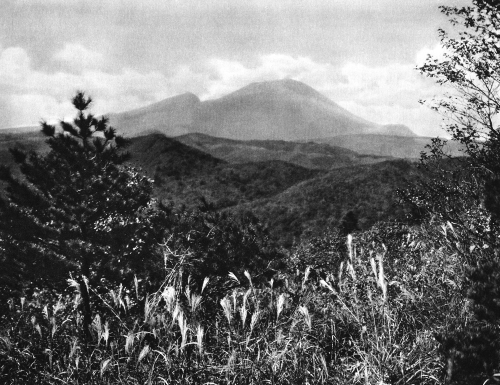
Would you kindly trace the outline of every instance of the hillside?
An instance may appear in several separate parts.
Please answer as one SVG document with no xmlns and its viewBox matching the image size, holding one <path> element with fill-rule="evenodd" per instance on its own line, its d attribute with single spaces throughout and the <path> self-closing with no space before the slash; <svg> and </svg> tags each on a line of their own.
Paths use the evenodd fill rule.
<svg viewBox="0 0 500 385">
<path fill-rule="evenodd" d="M 176 137 L 175 139 L 189 146 L 210 154 L 215 157 L 233 164 L 277 160 L 286 162 L 310 169 L 319 169 L 328 170 L 334 168 L 345 167 L 363 164 L 377 163 L 389 159 L 389 157 L 365 155 L 361 155 L 354 151 L 339 147 L 311 142 L 302 143 L 289 141 L 251 140 L 246 141 L 212 137 L 208 135 L 195 133 Z"/>
<path fill-rule="evenodd" d="M 344 214 L 351 209 L 358 217 L 361 228 L 367 228 L 377 221 L 402 218 L 403 213 L 395 204 L 394 191 L 419 175 L 414 165 L 406 161 L 388 161 L 381 157 L 363 157 L 352 151 L 323 144 L 276 141 L 240 141 L 216 138 L 203 135 L 190 135 L 175 139 L 159 134 L 151 134 L 132 138 L 128 151 L 132 156 L 130 164 L 139 168 L 155 180 L 155 195 L 177 206 L 198 207 L 203 198 L 213 205 L 214 209 L 238 212 L 251 211 L 267 225 L 272 233 L 283 245 L 290 246 L 296 238 L 336 227 Z M 32 136 L 24 137 L 20 134 L 0 136 L 0 161 L 5 164 L 13 164 L 7 147 L 16 146 L 36 150 L 47 150 L 41 133 Z"/>
<path fill-rule="evenodd" d="M 121 132 L 130 135 L 137 135 L 153 131 L 157 131 L 169 136 L 176 136 L 195 132 L 232 139 L 283 140 L 305 140 L 343 135 L 362 134 L 366 133 L 414 136 L 413 132 L 407 127 L 399 125 L 384 126 L 365 120 L 346 110 L 306 84 L 291 79 L 254 83 L 232 93 L 214 100 L 200 101 L 193 93 L 176 96 L 136 110 L 110 115 L 111 124 Z"/>
<path fill-rule="evenodd" d="M 17 131 L 17 129 L 0 130 L 0 164 L 10 166 L 14 165 L 14 162 L 8 148 L 18 147 L 26 151 L 39 151 L 43 152 L 48 151 L 48 147 L 45 142 L 46 139 L 43 135 L 40 130 L 34 131 L 30 129 Z"/>
<path fill-rule="evenodd" d="M 141 168 L 151 177 L 155 180 L 156 195 L 161 198 L 172 202 L 175 206 L 186 205 L 191 208 L 199 206 L 203 197 L 217 209 L 235 206 L 239 204 L 273 196 L 300 182 L 318 175 L 317 171 L 280 161 L 256 162 L 241 164 L 231 164 L 172 139 L 159 134 L 134 138 L 129 148 L 132 158 L 130 163 Z"/>
<path fill-rule="evenodd" d="M 326 138 L 315 138 L 314 141 L 318 143 L 328 144 L 332 146 L 336 146 L 352 150 L 360 154 L 378 156 L 383 156 L 407 159 L 419 159 L 422 151 L 426 151 L 425 146 L 431 144 L 433 138 L 427 137 L 385 135 L 365 134 L 357 134 L 355 135 L 344 135 Z M 460 151 L 460 147 L 454 142 L 449 142 L 446 147 L 446 152 L 453 156 L 460 156 L 464 155 Z"/>
<path fill-rule="evenodd" d="M 284 245 L 288 247 L 301 237 L 307 237 L 314 233 L 321 233 L 336 227 L 345 213 L 352 210 L 359 219 L 360 228 L 366 229 L 378 221 L 403 220 L 405 213 L 396 202 L 395 192 L 397 188 L 404 188 L 411 181 L 422 175 L 414 163 L 402 160 L 385 161 L 374 164 L 354 165 L 328 170 L 315 170 L 278 160 L 241 163 L 230 163 L 162 135 L 156 134 L 133 139 L 130 150 L 133 156 L 132 163 L 143 168 L 150 176 L 154 177 L 157 196 L 178 206 L 198 207 L 203 196 L 215 209 L 242 212 L 251 211 L 267 225 L 273 235 Z M 294 144 L 275 142 L 265 142 L 267 146 L 284 147 Z M 211 138 L 215 143 L 220 143 L 217 139 Z M 204 143 L 210 138 L 204 138 Z"/>
<path fill-rule="evenodd" d="M 254 202 L 241 206 L 238 210 L 249 210 L 255 213 L 262 221 L 268 225 L 272 233 L 283 241 L 286 245 L 290 245 L 301 237 L 321 234 L 338 226 L 341 218 L 347 212 L 351 210 L 357 215 L 361 229 L 368 229 L 378 221 L 399 220 L 405 220 L 404 208 L 397 204 L 396 189 L 407 187 L 410 182 L 422 177 L 422 173 L 414 163 L 402 160 L 384 162 L 376 164 L 337 169 L 302 182 L 273 197 Z"/>
<path fill-rule="evenodd" d="M 112 125 L 127 136 L 133 136 L 142 135 L 154 132 L 159 132 L 172 136 L 181 135 L 190 131 L 193 125 L 197 109 L 200 103 L 198 97 L 191 93 L 187 93 L 179 96 L 172 97 L 145 107 L 121 113 L 110 113 L 108 116 Z"/>
<path fill-rule="evenodd" d="M 162 173 L 174 177 L 179 176 L 185 177 L 193 174 L 204 173 L 210 173 L 213 168 L 225 162 L 215 158 L 204 152 L 183 144 L 176 140 L 165 136 L 161 134 L 152 134 L 133 138 L 130 143 L 127 150 L 132 156 L 130 163 L 141 167 L 149 176 L 154 177 L 155 173 Z"/>
</svg>

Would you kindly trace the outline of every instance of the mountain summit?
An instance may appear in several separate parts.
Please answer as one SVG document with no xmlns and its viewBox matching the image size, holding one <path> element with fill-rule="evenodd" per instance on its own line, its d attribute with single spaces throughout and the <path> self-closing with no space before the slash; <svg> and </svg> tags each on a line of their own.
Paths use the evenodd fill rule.
<svg viewBox="0 0 500 385">
<path fill-rule="evenodd" d="M 197 132 L 219 137 L 239 139 L 309 140 L 315 138 L 329 138 L 343 135 L 366 134 L 377 134 L 415 136 L 411 130 L 405 126 L 397 125 L 382 126 L 361 118 L 346 110 L 306 84 L 290 79 L 253 83 L 223 97 L 213 100 L 201 101 L 194 95 L 189 93 L 173 97 L 143 108 L 122 113 L 110 115 L 112 125 L 129 136 L 154 131 L 173 136 Z"/>
</svg>

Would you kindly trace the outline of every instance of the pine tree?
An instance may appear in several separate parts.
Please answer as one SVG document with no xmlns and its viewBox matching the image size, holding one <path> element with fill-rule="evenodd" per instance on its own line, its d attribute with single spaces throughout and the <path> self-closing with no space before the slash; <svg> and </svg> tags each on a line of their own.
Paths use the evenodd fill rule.
<svg viewBox="0 0 500 385">
<path fill-rule="evenodd" d="M 148 252 L 141 217 L 151 203 L 152 182 L 135 170 L 123 164 L 130 157 L 124 150 L 127 143 L 109 124 L 106 117 L 97 118 L 87 111 L 93 101 L 82 92 L 78 92 L 71 101 L 78 112 L 72 123 L 62 121 L 59 129 L 43 121 L 40 125 L 50 150 L 47 154 L 27 153 L 18 149 L 10 150 L 22 174 L 22 178 L 15 178 L 10 170 L 3 167 L 0 177 L 7 182 L 6 197 L 0 199 L 0 232 L 2 259 L 12 270 L 3 272 L 25 286 L 29 284 L 50 287 L 59 287 L 72 273 L 79 284 L 84 308 L 86 332 L 91 321 L 92 314 L 87 283 L 104 279 L 111 281 L 119 281 L 138 271 L 144 263 Z"/>
</svg>

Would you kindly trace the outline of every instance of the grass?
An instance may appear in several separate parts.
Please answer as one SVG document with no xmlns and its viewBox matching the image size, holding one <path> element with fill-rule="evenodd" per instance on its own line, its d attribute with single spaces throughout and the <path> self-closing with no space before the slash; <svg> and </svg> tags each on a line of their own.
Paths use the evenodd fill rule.
<svg viewBox="0 0 500 385">
<path fill-rule="evenodd" d="M 380 244 L 349 236 L 346 255 L 337 271 L 314 274 L 311 268 L 280 274 L 264 285 L 255 285 L 247 272 L 244 283 L 231 274 L 227 278 L 233 287 L 220 299 L 212 295 L 210 278 L 197 286 L 179 265 L 170 271 L 162 286 L 154 293 L 143 293 L 142 283 L 136 280 L 128 286 L 91 288 L 94 316 L 89 340 L 82 331 L 81 299 L 77 282 L 68 279 L 69 287 L 64 293 L 37 292 L 30 298 L 17 298 L 10 303 L 10 311 L 3 318 L 0 336 L 0 382 L 7 384 L 30 383 L 59 384 L 381 384 L 442 384 L 445 368 L 432 333 L 446 326 L 446 315 L 458 311 L 463 304 L 451 300 L 450 292 L 455 289 L 449 278 L 453 273 L 454 262 L 450 260 L 437 271 L 438 264 L 444 264 L 443 250 L 434 250 L 431 245 L 417 244 L 410 234 L 399 240 L 397 253 Z M 394 255 L 405 259 L 404 265 Z"/>
</svg>

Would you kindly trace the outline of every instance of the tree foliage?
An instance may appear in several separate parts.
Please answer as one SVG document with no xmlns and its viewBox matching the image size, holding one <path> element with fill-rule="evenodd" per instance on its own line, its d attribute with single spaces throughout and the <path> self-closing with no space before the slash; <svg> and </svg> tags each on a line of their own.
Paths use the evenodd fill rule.
<svg viewBox="0 0 500 385">
<path fill-rule="evenodd" d="M 465 289 L 472 304 L 473 318 L 438 336 L 447 360 L 448 380 L 454 383 L 473 383 L 484 378 L 498 368 L 499 357 L 500 319 L 497 304 L 499 297 L 500 280 L 496 272 L 500 266 L 499 254 L 500 182 L 500 8 L 497 1 L 473 0 L 471 7 L 440 7 L 442 13 L 448 17 L 453 27 L 453 32 L 439 31 L 443 53 L 442 57 L 431 57 L 419 68 L 422 74 L 433 79 L 447 89 L 443 96 L 428 102 L 431 108 L 440 113 L 444 118 L 443 127 L 454 141 L 460 143 L 464 156 L 453 160 L 445 153 L 445 140 L 435 139 L 430 147 L 430 152 L 422 156 L 423 164 L 436 176 L 430 182 L 406 192 L 405 198 L 413 204 L 417 212 L 446 224 L 445 233 L 450 230 L 453 246 L 466 267 Z"/>
<path fill-rule="evenodd" d="M 283 252 L 269 235 L 267 230 L 252 213 L 233 214 L 215 210 L 211 204 L 202 199 L 202 204 L 195 210 L 170 210 L 165 206 L 162 211 L 158 210 L 152 221 L 154 227 L 161 229 L 162 237 L 165 241 L 167 269 L 180 263 L 190 276 L 191 280 L 200 287 L 205 278 L 209 278 L 212 298 L 217 300 L 231 287 L 226 285 L 228 273 L 234 276 L 239 282 L 245 282 L 245 274 L 251 274 L 255 284 L 266 282 L 283 266 L 284 256 Z"/>
<path fill-rule="evenodd" d="M 72 101 L 77 113 L 72 123 L 62 121 L 59 128 L 44 122 L 40 123 L 42 131 L 46 136 L 50 150 L 47 154 L 29 153 L 13 148 L 11 152 L 23 176 L 17 179 L 9 169 L 2 168 L 1 177 L 7 182 L 6 195 L 0 202 L 0 222 L 2 259 L 9 269 L 3 271 L 12 284 L 19 283 L 18 287 L 4 288 L 21 290 L 20 284 L 31 282 L 31 286 L 60 287 L 72 273 L 77 278 L 83 290 L 88 281 L 106 279 L 116 281 L 144 270 L 149 245 L 144 242 L 141 219 L 151 200 L 152 185 L 150 180 L 135 170 L 124 165 L 129 156 L 123 150 L 127 143 L 108 123 L 107 117 L 97 118 L 87 111 L 93 101 L 82 92 L 77 92 Z"/>
</svg>

